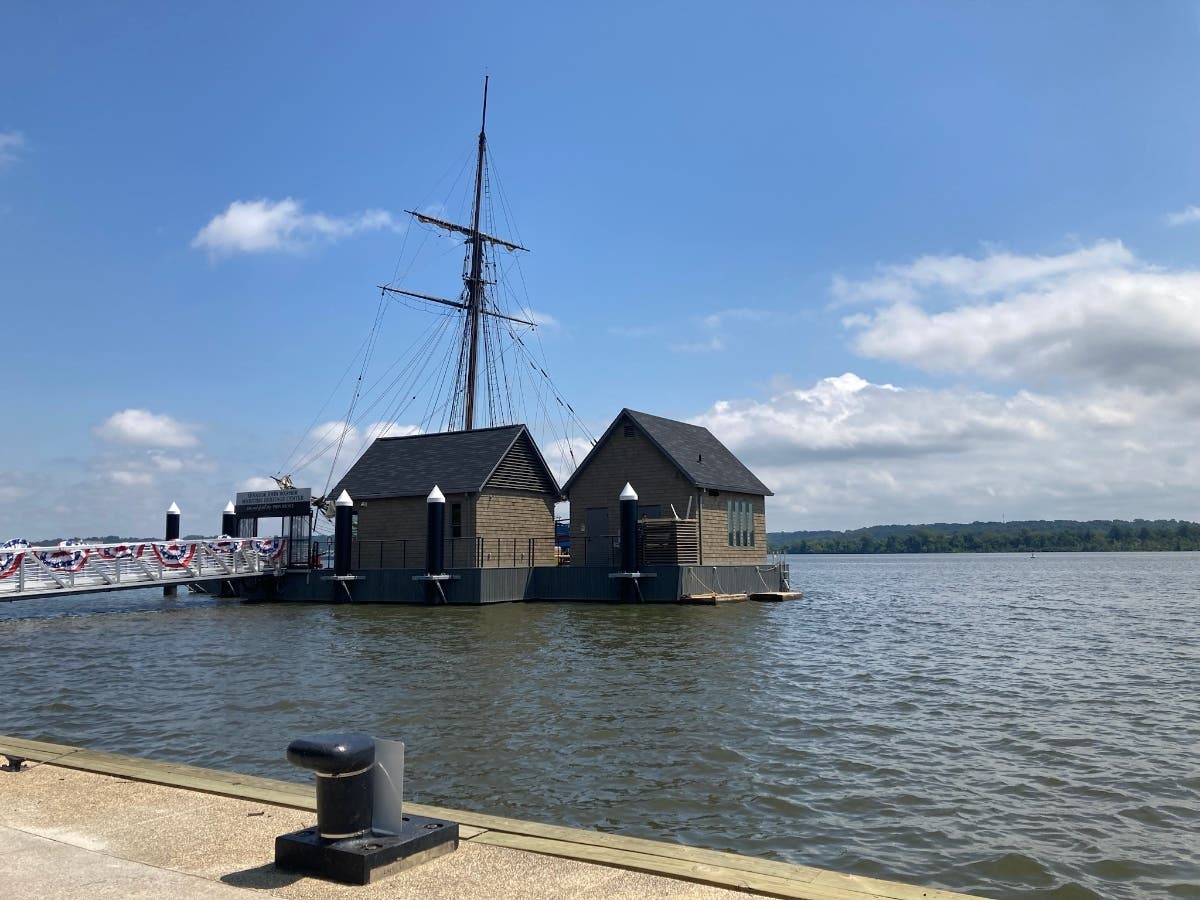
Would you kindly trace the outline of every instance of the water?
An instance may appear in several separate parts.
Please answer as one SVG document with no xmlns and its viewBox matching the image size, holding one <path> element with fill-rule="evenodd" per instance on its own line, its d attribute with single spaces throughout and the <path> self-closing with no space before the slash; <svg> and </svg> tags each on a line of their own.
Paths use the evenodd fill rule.
<svg viewBox="0 0 1200 900">
<path fill-rule="evenodd" d="M 0 606 L 0 732 L 304 781 L 282 758 L 289 739 L 313 730 L 352 728 L 408 742 L 406 790 L 412 800 L 705 846 L 1000 897 L 1200 897 L 1200 554 L 1062 554 L 1037 557 L 986 555 L 792 558 L 793 583 L 807 594 L 803 603 L 710 607 L 513 604 L 482 609 L 263 605 L 187 597 L 165 602 L 156 589 Z"/>
</svg>

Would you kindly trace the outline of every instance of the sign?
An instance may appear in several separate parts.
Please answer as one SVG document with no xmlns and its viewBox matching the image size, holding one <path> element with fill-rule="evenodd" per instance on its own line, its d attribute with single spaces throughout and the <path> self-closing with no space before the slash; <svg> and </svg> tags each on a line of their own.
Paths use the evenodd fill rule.
<svg viewBox="0 0 1200 900">
<path fill-rule="evenodd" d="M 308 516 L 311 510 L 311 488 L 291 488 L 278 490 L 239 492 L 236 496 L 235 511 L 239 519 L 296 516 Z"/>
</svg>

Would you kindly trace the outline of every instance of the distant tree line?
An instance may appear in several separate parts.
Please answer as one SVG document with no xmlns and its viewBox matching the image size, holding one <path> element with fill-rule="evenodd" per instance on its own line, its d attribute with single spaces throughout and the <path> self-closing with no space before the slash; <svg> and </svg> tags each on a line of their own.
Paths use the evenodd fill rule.
<svg viewBox="0 0 1200 900">
<path fill-rule="evenodd" d="M 798 554 L 864 554 L 899 553 L 1109 551 L 1179 551 L 1200 550 L 1200 524 L 1183 520 L 1133 520 L 978 522 L 967 524 L 940 523 L 917 525 L 883 525 L 847 531 L 811 531 L 768 533 L 768 547 L 772 552 Z"/>
</svg>

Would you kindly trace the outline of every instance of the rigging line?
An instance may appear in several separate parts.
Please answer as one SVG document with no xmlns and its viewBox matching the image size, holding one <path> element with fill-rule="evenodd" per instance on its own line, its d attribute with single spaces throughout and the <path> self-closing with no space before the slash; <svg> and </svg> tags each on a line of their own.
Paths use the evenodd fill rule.
<svg viewBox="0 0 1200 900">
<path fill-rule="evenodd" d="M 283 466 L 276 471 L 292 471 L 289 467 L 304 441 L 308 438 L 324 411 L 332 401 L 356 362 L 365 349 L 369 337 L 363 339 L 363 341 L 347 365 L 337 383 L 308 426 L 301 434 L 292 450 L 285 459 Z"/>
<path fill-rule="evenodd" d="M 328 491 L 336 464 L 346 437 L 349 431 L 354 409 L 357 403 L 366 369 L 373 352 L 374 343 L 377 339 L 377 332 L 383 316 L 384 306 L 384 298 L 381 291 L 380 303 L 377 308 L 376 319 L 371 334 L 369 345 L 355 387 L 350 406 L 333 459 L 328 477 L 321 496 L 325 496 Z"/>
<path fill-rule="evenodd" d="M 428 364 L 423 361 L 413 369 L 414 375 L 411 387 L 407 387 L 403 393 L 397 392 L 399 398 L 387 412 L 386 418 L 395 421 L 410 408 L 412 404 L 427 386 L 429 382 L 441 372 L 444 378 L 444 366 L 440 370 L 432 365 L 435 351 L 440 347 L 449 323 L 445 321 L 441 325 L 436 336 L 437 341 L 431 341 L 427 352 Z M 424 379 L 419 381 L 421 373 L 424 373 Z"/>
<path fill-rule="evenodd" d="M 489 169 L 494 175 L 502 214 L 509 232 L 513 234 L 516 243 L 525 244 L 521 238 L 504 189 L 499 169 L 494 154 L 489 147 L 487 151 L 487 160 Z"/>
<path fill-rule="evenodd" d="M 373 401 L 360 413 L 358 418 L 351 423 L 356 426 L 361 423 L 372 410 L 387 396 L 392 386 L 377 394 L 377 389 L 383 378 L 379 378 L 363 395 L 363 399 L 374 397 Z M 326 454 L 334 447 L 338 440 L 334 438 L 312 446 L 297 465 L 297 468 L 303 468 Z M 413 350 L 422 336 L 427 341 L 436 327 L 436 323 L 408 347 L 402 355 L 401 362 Z M 393 386 L 402 375 L 392 381 Z"/>
<path fill-rule="evenodd" d="M 381 393 L 376 405 L 392 398 L 397 398 L 391 405 L 384 408 L 382 417 L 375 423 L 368 436 L 368 440 L 372 441 L 383 435 L 384 431 L 392 425 L 397 424 L 423 386 L 418 384 L 421 372 L 426 373 L 426 381 L 433 377 L 433 368 L 427 364 L 432 362 L 433 355 L 446 324 L 443 320 L 437 329 L 431 329 L 420 355 L 409 370 L 396 378 L 386 391 Z M 403 383 L 399 379 L 405 375 L 412 376 Z"/>
</svg>

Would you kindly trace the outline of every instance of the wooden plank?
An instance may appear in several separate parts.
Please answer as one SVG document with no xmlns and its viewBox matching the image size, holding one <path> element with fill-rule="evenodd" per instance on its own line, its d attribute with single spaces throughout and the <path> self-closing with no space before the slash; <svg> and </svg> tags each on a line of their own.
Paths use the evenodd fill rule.
<svg viewBox="0 0 1200 900">
<path fill-rule="evenodd" d="M 615 849 L 498 832 L 488 832 L 476 838 L 472 842 L 548 855 L 653 874 L 726 888 L 800 900 L 870 900 L 874 895 L 833 886 L 817 885 L 810 881 L 767 875 L 703 863 Z"/>
<path fill-rule="evenodd" d="M 0 736 L 0 754 L 7 755 L 10 751 L 15 755 L 31 760 L 40 761 L 70 753 L 76 752 L 79 748 L 73 746 L 57 744 L 10 736 Z"/>
</svg>

